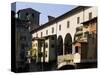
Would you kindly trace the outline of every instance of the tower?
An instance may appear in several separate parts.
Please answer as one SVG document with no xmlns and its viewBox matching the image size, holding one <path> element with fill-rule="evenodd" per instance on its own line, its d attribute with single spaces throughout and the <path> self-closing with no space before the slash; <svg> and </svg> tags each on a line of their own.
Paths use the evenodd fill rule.
<svg viewBox="0 0 100 75">
<path fill-rule="evenodd" d="M 40 12 L 37 11 L 31 8 L 25 8 L 27 9 L 22 9 L 17 12 L 18 13 L 18 17 L 19 19 L 27 21 L 29 26 L 29 30 L 31 31 L 38 27 L 39 27 L 39 22 Z"/>
</svg>

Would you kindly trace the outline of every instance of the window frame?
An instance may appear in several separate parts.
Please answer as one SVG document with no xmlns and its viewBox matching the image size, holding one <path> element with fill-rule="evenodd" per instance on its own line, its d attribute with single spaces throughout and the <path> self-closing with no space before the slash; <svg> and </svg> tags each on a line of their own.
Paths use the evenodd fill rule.
<svg viewBox="0 0 100 75">
<path fill-rule="evenodd" d="M 80 22 L 80 17 L 77 17 L 77 24 L 81 23 Z"/>
<path fill-rule="evenodd" d="M 36 37 L 38 37 L 38 33 L 36 33 Z"/>
<path fill-rule="evenodd" d="M 92 12 L 89 12 L 89 20 L 93 19 L 92 18 Z"/>
<path fill-rule="evenodd" d="M 52 27 L 52 33 L 54 33 L 54 27 Z"/>
<path fill-rule="evenodd" d="M 48 44 L 49 43 L 45 42 L 45 48 L 48 48 Z"/>
<path fill-rule="evenodd" d="M 71 27 L 70 26 L 70 21 L 67 21 L 67 28 Z"/>
<path fill-rule="evenodd" d="M 41 32 L 41 38 L 43 36 L 43 32 Z"/>
<path fill-rule="evenodd" d="M 46 30 L 46 35 L 48 35 L 48 30 Z"/>
<path fill-rule="evenodd" d="M 61 23 L 59 26 L 59 31 L 61 31 Z"/>
</svg>

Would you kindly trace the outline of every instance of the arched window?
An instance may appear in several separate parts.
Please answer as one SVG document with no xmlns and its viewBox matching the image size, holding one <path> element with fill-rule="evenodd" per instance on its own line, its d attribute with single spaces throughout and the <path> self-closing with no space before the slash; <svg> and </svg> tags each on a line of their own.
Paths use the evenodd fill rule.
<svg viewBox="0 0 100 75">
<path fill-rule="evenodd" d="M 57 43 L 58 41 L 57 46 L 57 51 L 58 49 L 57 54 L 59 55 L 63 55 L 63 40 L 61 34 L 58 38 Z"/>
<path fill-rule="evenodd" d="M 66 34 L 64 41 L 64 53 L 67 54 L 71 54 L 72 52 L 72 38 L 69 32 L 68 34 Z"/>
</svg>

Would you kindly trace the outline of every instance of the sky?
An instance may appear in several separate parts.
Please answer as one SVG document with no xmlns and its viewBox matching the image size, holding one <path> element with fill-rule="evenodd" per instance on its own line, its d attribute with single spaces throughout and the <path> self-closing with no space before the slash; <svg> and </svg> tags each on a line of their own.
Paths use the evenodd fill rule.
<svg viewBox="0 0 100 75">
<path fill-rule="evenodd" d="M 16 12 L 19 10 L 27 8 L 30 8 L 35 9 L 35 10 L 40 12 L 41 13 L 40 16 L 40 25 L 45 23 L 48 22 L 48 15 L 52 16 L 57 17 L 67 12 L 76 7 L 77 6 L 72 5 L 68 5 L 58 4 L 50 4 L 42 3 L 38 3 L 24 2 L 16 2 Z M 13 5 L 12 4 L 11 10 L 15 10 L 15 6 Z"/>
</svg>

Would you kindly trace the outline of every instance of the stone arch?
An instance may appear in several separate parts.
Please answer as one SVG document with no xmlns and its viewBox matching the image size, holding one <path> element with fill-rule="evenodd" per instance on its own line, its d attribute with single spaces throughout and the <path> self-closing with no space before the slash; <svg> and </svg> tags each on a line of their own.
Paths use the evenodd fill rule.
<svg viewBox="0 0 100 75">
<path fill-rule="evenodd" d="M 70 33 L 67 33 L 64 40 L 64 53 L 67 54 L 71 54 L 72 52 L 72 38 Z"/>
<path fill-rule="evenodd" d="M 57 54 L 59 55 L 63 55 L 63 39 L 61 35 L 59 37 L 58 35 L 57 44 L 57 51 L 58 49 Z"/>
<path fill-rule="evenodd" d="M 69 64 L 65 62 L 61 63 L 58 65 L 58 70 L 65 70 L 70 69 L 74 69 L 78 66 L 77 65 L 73 63 L 69 63 Z"/>
</svg>

